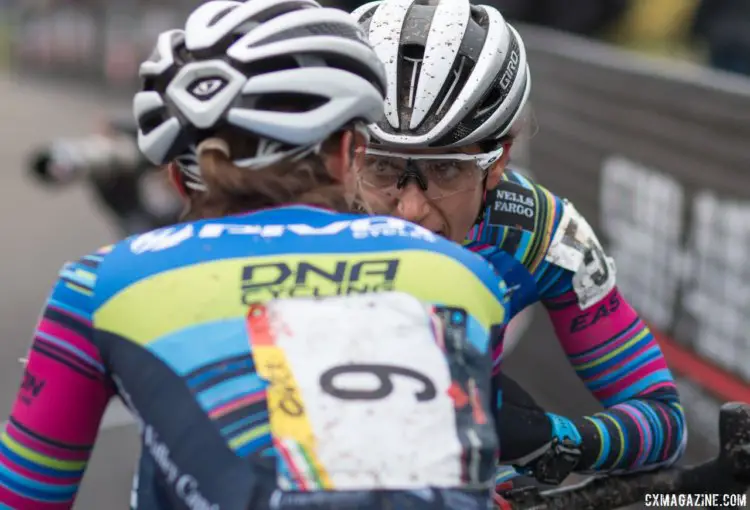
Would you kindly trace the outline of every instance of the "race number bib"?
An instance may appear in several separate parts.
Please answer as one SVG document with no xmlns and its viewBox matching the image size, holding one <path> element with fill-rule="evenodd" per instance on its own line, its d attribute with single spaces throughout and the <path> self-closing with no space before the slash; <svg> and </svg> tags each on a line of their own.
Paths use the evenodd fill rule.
<svg viewBox="0 0 750 510">
<path fill-rule="evenodd" d="M 278 457 L 278 484 L 282 490 L 363 490 L 438 487 L 482 487 L 491 483 L 497 444 L 492 420 L 488 410 L 491 359 L 471 346 L 465 338 L 467 316 L 460 310 L 428 308 L 407 294 L 389 292 L 357 296 L 281 300 L 251 307 L 247 322 L 257 373 L 268 382 L 267 397 L 271 428 Z"/>
<path fill-rule="evenodd" d="M 587 309 L 600 301 L 614 288 L 616 279 L 616 271 L 612 258 L 606 256 L 593 230 L 572 204 L 566 201 L 564 205 L 562 218 L 550 245 L 546 258 L 549 262 L 575 273 L 572 282 L 581 309 Z"/>
</svg>

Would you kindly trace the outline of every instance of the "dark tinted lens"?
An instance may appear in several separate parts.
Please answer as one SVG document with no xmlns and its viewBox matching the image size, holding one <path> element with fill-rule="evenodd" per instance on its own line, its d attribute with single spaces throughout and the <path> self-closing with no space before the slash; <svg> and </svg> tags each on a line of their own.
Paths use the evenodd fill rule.
<svg viewBox="0 0 750 510">
<path fill-rule="evenodd" d="M 367 185 L 391 193 L 398 193 L 397 187 L 402 177 L 407 170 L 419 174 L 420 183 L 426 183 L 427 187 L 425 194 L 431 198 L 440 198 L 444 196 L 474 188 L 481 184 L 483 173 L 474 161 L 463 161 L 449 158 L 443 159 L 409 159 L 398 157 L 366 155 L 365 164 L 361 172 L 361 180 Z"/>
</svg>

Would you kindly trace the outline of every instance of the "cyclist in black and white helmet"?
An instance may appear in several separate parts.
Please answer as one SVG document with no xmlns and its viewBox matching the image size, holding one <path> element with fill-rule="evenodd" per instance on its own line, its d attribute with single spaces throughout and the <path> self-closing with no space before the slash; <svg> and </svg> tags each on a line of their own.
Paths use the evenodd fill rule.
<svg viewBox="0 0 750 510">
<path fill-rule="evenodd" d="M 384 118 L 369 127 L 373 138 L 367 152 L 372 172 L 363 173 L 364 190 L 371 202 L 401 215 L 410 216 L 432 230 L 461 243 L 477 218 L 483 196 L 482 184 L 494 189 L 502 176 L 489 170 L 507 164 L 511 143 L 521 130 L 527 117 L 527 104 L 531 86 L 531 79 L 523 42 L 517 31 L 493 7 L 472 5 L 467 1 L 387 0 L 368 3 L 351 13 L 360 23 L 386 69 L 387 91 Z M 416 188 L 439 200 L 439 206 L 430 211 L 426 203 L 400 199 L 402 190 L 408 192 Z"/>
<path fill-rule="evenodd" d="M 462 0 L 386 0 L 367 3 L 353 12 L 386 69 L 387 93 L 384 118 L 370 126 L 372 139 L 360 171 L 361 194 L 373 213 L 399 216 L 464 245 L 488 259 L 510 284 L 512 317 L 540 300 L 545 306 L 573 369 L 607 410 L 593 416 L 569 418 L 544 412 L 514 383 L 498 376 L 504 402 L 499 424 L 504 436 L 523 439 L 501 445 L 502 458 L 541 480 L 556 484 L 572 471 L 626 471 L 653 468 L 674 462 L 683 453 L 686 439 L 685 422 L 675 385 L 653 335 L 617 289 L 613 260 L 606 256 L 591 227 L 573 205 L 508 167 L 514 141 L 528 123 L 531 79 L 523 38 L 495 8 Z M 515 476 L 515 470 L 503 469 L 497 474 L 499 483 Z M 494 358 L 499 368 L 499 350 Z"/>
<path fill-rule="evenodd" d="M 188 222 L 125 239 L 64 266 L 41 315 L 28 360 L 26 377 L 45 382 L 44 391 L 30 393 L 24 384 L 0 435 L 0 478 L 16 482 L 0 485 L 0 508 L 72 508 L 105 408 L 117 395 L 134 415 L 142 435 L 143 465 L 131 504 L 143 510 L 351 509 L 478 510 L 489 507 L 499 440 L 493 414 L 491 348 L 497 347 L 508 316 L 506 284 L 484 259 L 420 226 L 398 218 L 358 214 L 359 171 L 368 137 L 367 126 L 382 117 L 386 85 L 384 69 L 355 19 L 343 11 L 323 8 L 313 0 L 206 1 L 190 15 L 183 29 L 162 32 L 150 57 L 139 67 L 143 85 L 133 101 L 140 150 L 156 166 L 181 158 L 188 164 L 170 172 L 187 200 Z"/>
</svg>

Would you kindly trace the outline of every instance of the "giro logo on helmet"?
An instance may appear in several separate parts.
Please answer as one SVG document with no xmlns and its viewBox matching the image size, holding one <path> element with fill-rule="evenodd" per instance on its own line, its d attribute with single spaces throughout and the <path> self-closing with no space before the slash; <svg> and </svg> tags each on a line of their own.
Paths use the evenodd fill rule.
<svg viewBox="0 0 750 510">
<path fill-rule="evenodd" d="M 211 77 L 209 78 L 203 78 L 193 83 L 188 89 L 191 95 L 201 100 L 208 100 L 215 96 L 219 91 L 223 89 L 227 82 L 225 79 L 217 77 Z"/>
<path fill-rule="evenodd" d="M 515 82 L 514 79 L 518 70 L 518 66 L 520 61 L 520 56 L 517 50 L 515 48 L 509 56 L 508 60 L 508 64 L 506 69 L 500 81 L 500 87 L 504 90 L 506 90 Z"/>
</svg>

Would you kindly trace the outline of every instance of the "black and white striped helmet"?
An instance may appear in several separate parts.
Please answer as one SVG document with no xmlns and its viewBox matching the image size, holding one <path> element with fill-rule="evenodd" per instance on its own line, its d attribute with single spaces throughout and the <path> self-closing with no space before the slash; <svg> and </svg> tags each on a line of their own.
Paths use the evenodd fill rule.
<svg viewBox="0 0 750 510">
<path fill-rule="evenodd" d="M 257 150 L 234 161 L 239 167 L 262 167 L 289 156 L 313 150 L 334 133 L 353 121 L 375 122 L 382 117 L 385 86 L 384 70 L 355 20 L 342 11 L 323 7 L 313 0 L 253 0 L 245 2 L 217 0 L 204 3 L 190 15 L 183 30 L 173 30 L 162 33 L 150 58 L 140 65 L 143 89 L 135 95 L 133 106 L 138 128 L 138 143 L 141 150 L 152 163 L 160 165 L 178 158 L 192 160 L 181 167 L 187 173 L 198 172 L 194 159 L 195 144 L 219 131 L 257 138 Z M 192 175 L 196 182 L 200 183 L 200 175 Z"/>
<path fill-rule="evenodd" d="M 497 141 L 513 133 L 528 99 L 531 83 L 524 44 L 518 33 L 495 8 L 484 5 L 473 5 L 467 0 L 384 0 L 367 3 L 352 13 L 367 33 L 370 42 L 386 68 L 387 90 L 385 117 L 370 127 L 373 138 L 384 145 L 406 147 L 459 147 L 476 143 Z"/>
</svg>

